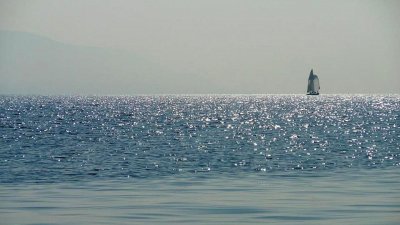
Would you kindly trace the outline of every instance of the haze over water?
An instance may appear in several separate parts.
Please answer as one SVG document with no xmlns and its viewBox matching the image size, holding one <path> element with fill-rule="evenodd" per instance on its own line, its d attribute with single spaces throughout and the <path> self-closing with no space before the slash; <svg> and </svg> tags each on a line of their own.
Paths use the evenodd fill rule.
<svg viewBox="0 0 400 225">
<path fill-rule="evenodd" d="M 94 0 L 79 1 L 63 0 L 38 0 L 34 1 L 14 0 L 1 0 L 0 6 L 0 94 L 79 95 L 190 94 L 303 94 L 306 88 L 308 75 L 311 69 L 320 76 L 321 93 L 327 94 L 348 93 L 399 94 L 400 72 L 400 13 L 400 2 L 396 0 L 342 0 L 330 1 L 312 0 L 292 1 L 256 0 L 252 1 L 236 0 L 174 0 L 164 1 L 122 0 L 116 1 Z"/>
<path fill-rule="evenodd" d="M 0 96 L 0 103 L 0 176 L 1 216 L 5 224 L 226 224 L 255 224 L 259 223 L 298 224 L 398 224 L 400 212 L 400 160 L 399 127 L 400 95 L 323 95 L 319 96 L 289 95 L 203 95 L 191 96 L 167 95 L 163 96 L 47 97 L 43 96 Z"/>
<path fill-rule="evenodd" d="M 252 0 L 172 0 L 164 1 L 130 0 L 74 0 L 0 0 L 0 224 L 42 225 L 101 224 L 284 224 L 400 224 L 400 146 L 399 142 L 400 80 L 400 1 L 396 0 L 300 0 Z M 321 96 L 305 96 L 310 69 L 319 76 Z"/>
</svg>

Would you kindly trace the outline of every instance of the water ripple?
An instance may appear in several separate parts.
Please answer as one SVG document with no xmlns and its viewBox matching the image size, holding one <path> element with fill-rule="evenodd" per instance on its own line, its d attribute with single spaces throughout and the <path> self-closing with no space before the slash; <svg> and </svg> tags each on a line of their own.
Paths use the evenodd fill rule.
<svg viewBox="0 0 400 225">
<path fill-rule="evenodd" d="M 209 175 L 248 173 L 259 174 L 289 171 L 324 171 L 349 168 L 377 168 L 396 167 L 400 165 L 399 123 L 400 95 L 335 95 L 317 96 L 283 95 L 219 96 L 135 96 L 95 97 L 0 96 L 0 169 L 5 172 L 0 174 L 0 182 L 56 182 L 60 181 L 111 178 L 146 178 L 176 175 Z"/>
</svg>

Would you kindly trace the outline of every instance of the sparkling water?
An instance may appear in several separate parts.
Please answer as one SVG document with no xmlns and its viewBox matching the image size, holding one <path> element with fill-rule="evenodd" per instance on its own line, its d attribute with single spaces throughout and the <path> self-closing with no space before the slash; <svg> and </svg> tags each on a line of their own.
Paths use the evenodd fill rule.
<svg viewBox="0 0 400 225">
<path fill-rule="evenodd" d="M 292 95 L 218 95 L 174 96 L 90 96 L 0 96 L 0 210 L 1 224 L 245 224 L 273 223 L 278 224 L 400 224 L 400 95 L 326 95 L 314 96 Z"/>
</svg>

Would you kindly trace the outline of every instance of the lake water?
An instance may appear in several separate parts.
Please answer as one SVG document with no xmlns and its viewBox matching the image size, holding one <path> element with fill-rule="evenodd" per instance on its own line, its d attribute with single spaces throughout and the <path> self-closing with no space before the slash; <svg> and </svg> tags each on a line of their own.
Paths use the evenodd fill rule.
<svg viewBox="0 0 400 225">
<path fill-rule="evenodd" d="M 292 95 L 203 95 L 197 96 L 116 96 L 100 97 L 0 96 L 0 224 L 265 224 L 400 224 L 400 95 L 328 95 L 314 96 Z"/>
</svg>

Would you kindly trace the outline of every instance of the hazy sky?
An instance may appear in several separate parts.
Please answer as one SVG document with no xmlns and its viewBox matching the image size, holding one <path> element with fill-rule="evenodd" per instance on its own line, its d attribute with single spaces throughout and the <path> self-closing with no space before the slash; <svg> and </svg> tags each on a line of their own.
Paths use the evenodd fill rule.
<svg viewBox="0 0 400 225">
<path fill-rule="evenodd" d="M 140 70 L 130 73 L 133 68 L 123 65 L 124 71 L 110 69 L 105 82 L 95 83 L 99 89 L 72 88 L 68 82 L 58 90 L 48 91 L 38 85 L 16 85 L 17 80 L 4 85 L 2 93 L 24 93 L 28 90 L 33 93 L 90 93 L 94 94 L 199 93 L 305 93 L 308 75 L 311 68 L 320 76 L 321 93 L 400 93 L 400 1 L 370 0 L 353 1 L 349 0 L 284 1 L 256 0 L 125 0 L 86 0 L 82 1 L 74 0 L 57 1 L 51 0 L 22 1 L 16 0 L 5 1 L 0 0 L 0 30 L 7 30 L 28 32 L 67 44 L 73 48 L 88 46 L 98 47 L 114 51 L 121 50 L 128 51 L 161 68 L 159 74 L 151 79 L 170 80 L 169 87 L 163 87 L 163 82 L 157 84 L 156 88 L 149 82 L 142 85 L 140 90 L 133 86 L 121 88 L 122 83 L 135 83 L 141 77 L 136 75 Z M 82 83 L 95 79 L 96 74 L 81 73 L 76 69 Z M 0 67 L 0 79 L 11 80 L 18 75 L 2 72 Z M 28 75 L 33 79 L 41 70 L 37 71 Z M 107 79 L 120 81 L 107 83 Z M 95 67 L 88 71 L 96 71 Z M 42 73 L 41 79 L 46 79 Z"/>
</svg>

